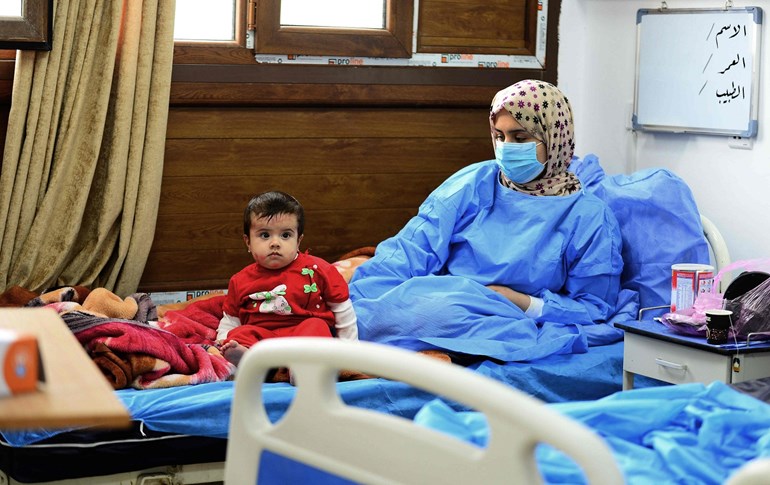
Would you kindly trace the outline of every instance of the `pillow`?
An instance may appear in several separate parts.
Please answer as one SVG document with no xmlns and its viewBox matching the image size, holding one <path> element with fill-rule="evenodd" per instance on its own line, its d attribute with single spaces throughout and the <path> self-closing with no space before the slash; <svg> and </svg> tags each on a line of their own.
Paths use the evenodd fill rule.
<svg viewBox="0 0 770 485">
<path fill-rule="evenodd" d="M 634 290 L 639 294 L 641 308 L 669 305 L 671 301 L 671 265 L 678 263 L 692 263 L 709 264 L 709 250 L 694 197 L 686 183 L 670 171 L 662 168 L 644 169 L 628 175 L 606 176 L 598 166 L 598 159 L 592 154 L 572 167 L 582 182 L 586 177 L 585 190 L 593 193 L 605 201 L 613 211 L 619 223 L 623 242 L 622 256 L 625 266 L 620 280 L 622 288 Z"/>
<path fill-rule="evenodd" d="M 365 246 L 351 251 L 341 256 L 340 259 L 332 263 L 340 273 L 345 281 L 349 283 L 354 273 L 355 269 L 373 256 L 376 248 L 372 246 Z"/>
</svg>

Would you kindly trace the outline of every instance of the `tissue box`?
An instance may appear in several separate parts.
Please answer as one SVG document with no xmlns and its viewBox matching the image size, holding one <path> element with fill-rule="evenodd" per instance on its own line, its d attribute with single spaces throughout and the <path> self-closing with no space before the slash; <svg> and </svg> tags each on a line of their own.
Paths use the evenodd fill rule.
<svg viewBox="0 0 770 485">
<path fill-rule="evenodd" d="M 37 340 L 35 336 L 6 329 L 0 329 L 0 364 L 2 368 L 0 375 L 0 397 L 3 397 L 36 390 L 38 382 L 42 375 L 42 370 Z"/>
</svg>

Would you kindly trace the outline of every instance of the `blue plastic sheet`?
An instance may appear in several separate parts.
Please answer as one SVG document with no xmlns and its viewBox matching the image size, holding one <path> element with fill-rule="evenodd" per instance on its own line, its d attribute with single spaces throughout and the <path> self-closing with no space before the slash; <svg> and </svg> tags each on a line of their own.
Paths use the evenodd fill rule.
<svg viewBox="0 0 770 485">
<path fill-rule="evenodd" d="M 552 408 L 588 426 L 604 438 L 609 445 L 628 483 L 683 484 L 720 484 L 746 462 L 758 457 L 770 456 L 770 405 L 741 393 L 720 382 L 715 382 L 710 385 L 692 384 L 646 388 L 616 393 L 601 400 L 550 404 Z M 456 410 L 440 400 L 434 400 L 422 408 L 415 417 L 415 422 L 477 444 L 485 444 L 488 432 L 485 420 L 466 411 Z M 541 445 L 536 450 L 536 459 L 547 484 L 586 483 L 582 471 L 561 452 L 549 446 Z"/>
</svg>

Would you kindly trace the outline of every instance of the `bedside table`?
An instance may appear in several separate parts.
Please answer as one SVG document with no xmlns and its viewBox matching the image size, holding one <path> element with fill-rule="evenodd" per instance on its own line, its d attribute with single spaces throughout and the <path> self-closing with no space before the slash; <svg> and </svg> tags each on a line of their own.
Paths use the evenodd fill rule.
<svg viewBox="0 0 770 485">
<path fill-rule="evenodd" d="M 678 334 L 663 324 L 652 320 L 617 323 L 616 327 L 624 330 L 623 390 L 633 389 L 634 375 L 641 375 L 673 384 L 698 382 L 707 384 L 717 380 L 728 384 L 770 376 L 770 341 L 752 342 L 750 346 L 743 342 L 714 345 L 706 343 L 706 338 Z"/>
</svg>

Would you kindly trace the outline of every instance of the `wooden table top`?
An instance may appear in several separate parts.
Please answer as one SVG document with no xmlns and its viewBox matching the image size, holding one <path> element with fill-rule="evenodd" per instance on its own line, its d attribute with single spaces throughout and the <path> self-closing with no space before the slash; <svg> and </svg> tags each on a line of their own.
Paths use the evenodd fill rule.
<svg viewBox="0 0 770 485">
<path fill-rule="evenodd" d="M 43 362 L 45 381 L 38 391 L 0 398 L 0 429 L 58 428 L 76 426 L 124 427 L 129 425 L 130 415 L 108 382 L 63 321 L 53 310 L 44 308 L 0 308 L 0 327 L 36 335 Z"/>
</svg>

